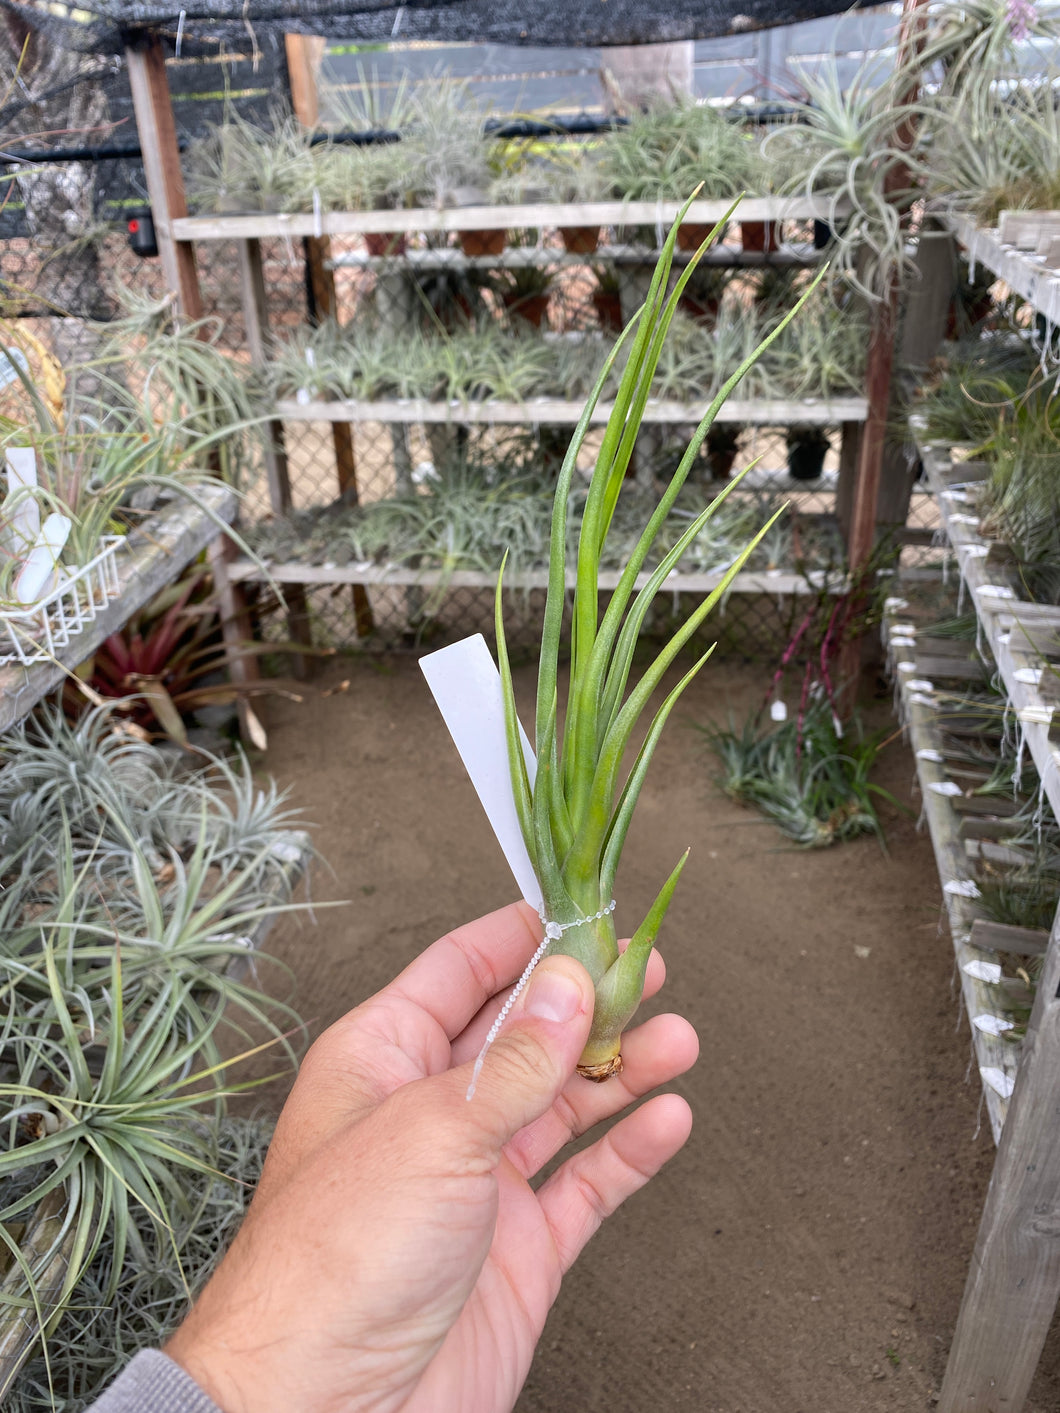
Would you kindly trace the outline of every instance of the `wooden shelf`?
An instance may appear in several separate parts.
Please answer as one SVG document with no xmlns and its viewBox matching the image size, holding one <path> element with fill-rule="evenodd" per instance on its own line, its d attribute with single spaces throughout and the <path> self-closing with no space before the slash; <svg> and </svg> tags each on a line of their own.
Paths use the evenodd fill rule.
<svg viewBox="0 0 1060 1413">
<path fill-rule="evenodd" d="M 445 423 L 515 425 L 575 425 L 584 413 L 584 402 L 542 397 L 518 402 L 491 400 L 468 402 L 418 399 L 306 401 L 283 399 L 276 406 L 277 416 L 285 421 L 320 422 Z M 765 426 L 801 424 L 824 425 L 865 422 L 868 401 L 861 397 L 798 400 L 728 399 L 718 412 L 715 421 Z M 648 399 L 643 418 L 645 424 L 696 424 L 707 412 L 709 401 L 686 403 Z M 593 426 L 607 423 L 613 404 L 600 402 L 590 419 Z"/>
<path fill-rule="evenodd" d="M 1025 299 L 1053 326 L 1060 324 L 1060 270 L 1047 266 L 1043 256 L 1002 243 L 999 230 L 977 227 L 969 217 L 954 213 L 945 213 L 942 218 L 965 250 L 970 262 L 981 264 L 990 270 L 1016 293 Z"/>
<path fill-rule="evenodd" d="M 498 255 L 468 256 L 458 247 L 408 249 L 401 253 L 377 256 L 362 250 L 344 252 L 328 261 L 329 268 L 372 268 L 382 273 L 405 270 L 486 269 L 511 269 L 565 267 L 583 267 L 590 262 L 654 268 L 659 254 L 658 250 L 627 245 L 601 245 L 593 252 L 585 254 L 569 253 L 560 247 L 535 246 L 508 246 Z M 791 244 L 770 252 L 747 251 L 721 243 L 710 248 L 700 260 L 703 265 L 740 268 L 800 268 L 814 265 L 823 253 L 807 243 Z M 694 254 L 675 248 L 673 262 L 675 268 L 688 264 Z"/>
<path fill-rule="evenodd" d="M 179 497 L 131 532 L 117 555 L 120 594 L 99 611 L 95 619 L 56 655 L 56 659 L 24 667 L 16 663 L 0 667 L 0 732 L 6 731 L 26 715 L 44 695 L 55 688 L 77 665 L 89 658 L 106 638 L 121 628 L 130 617 L 175 577 L 220 531 L 218 523 L 191 500 Z M 196 485 L 195 492 L 219 521 L 231 522 L 236 512 L 236 496 L 226 485 L 216 482 Z"/>
<path fill-rule="evenodd" d="M 890 640 L 901 613 L 893 603 L 884 616 L 884 644 L 898 660 L 894 665 L 900 701 L 900 716 L 913 752 L 925 816 L 939 874 L 964 1002 L 970 1021 L 976 1057 L 995 1144 L 1000 1139 L 1018 1066 L 1019 1046 L 976 1026 L 976 1017 L 995 1016 L 1006 1020 L 1007 998 L 1003 987 L 986 982 L 974 973 L 985 964 L 996 964 L 996 954 L 972 943 L 973 928 L 979 913 L 974 897 L 964 895 L 976 881 L 959 818 L 949 796 L 936 787 L 951 785 L 945 761 L 932 759 L 930 753 L 941 756 L 943 743 L 935 706 L 919 684 L 918 667 L 906 658 L 907 648 L 893 646 Z"/>
<path fill-rule="evenodd" d="M 323 585 L 347 584 L 374 587 L 480 589 L 492 592 L 496 586 L 496 573 L 491 571 L 423 569 L 364 563 L 341 566 L 332 564 L 268 563 L 266 572 L 255 562 L 244 558 L 231 561 L 228 574 L 233 581 L 264 581 L 267 577 L 280 584 Z M 784 595 L 846 592 L 847 584 L 845 575 L 828 576 L 824 571 L 811 571 L 806 575 L 782 570 L 774 571 L 742 571 L 735 578 L 728 592 Z M 660 587 L 659 593 L 707 594 L 719 586 L 727 570 L 719 569 L 710 573 L 670 574 Z M 522 573 L 506 571 L 504 583 L 509 592 L 546 589 L 549 580 L 546 568 Z M 613 590 L 620 580 L 619 570 L 601 570 L 598 579 L 601 591 Z M 576 571 L 572 567 L 567 574 L 567 588 L 574 588 Z M 644 571 L 636 580 L 638 589 L 648 583 L 649 573 Z"/>
<path fill-rule="evenodd" d="M 1014 590 L 987 561 L 988 544 L 978 535 L 978 522 L 971 513 L 971 506 L 955 498 L 952 485 L 960 480 L 960 463 L 953 463 L 951 449 L 928 443 L 921 451 L 925 474 L 937 500 L 941 521 L 976 613 L 985 640 L 994 659 L 1053 812 L 1060 820 L 1060 751 L 1052 739 L 1053 707 L 1040 690 L 1040 680 L 1051 672 L 1047 661 L 1035 646 L 1044 631 L 1060 630 L 1060 607 L 1028 603 L 1016 599 Z M 988 591 L 995 586 L 1008 591 L 1011 597 L 999 597 Z"/>
<path fill-rule="evenodd" d="M 171 221 L 171 234 L 177 241 L 243 240 L 276 237 L 316 237 L 371 233 L 505 229 L 509 228 L 644 225 L 660 224 L 668 229 L 684 205 L 674 201 L 607 202 L 572 204 L 546 203 L 312 213 L 258 213 L 185 217 Z M 770 196 L 744 198 L 731 218 L 734 222 L 830 220 L 837 214 L 828 201 Z M 693 201 L 684 219 L 691 224 L 713 225 L 727 215 L 732 201 Z"/>
</svg>

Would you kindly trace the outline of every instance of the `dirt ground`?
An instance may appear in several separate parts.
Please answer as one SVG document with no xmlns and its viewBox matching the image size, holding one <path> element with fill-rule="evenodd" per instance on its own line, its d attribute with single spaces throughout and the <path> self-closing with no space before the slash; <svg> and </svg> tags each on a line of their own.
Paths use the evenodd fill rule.
<svg viewBox="0 0 1060 1413">
<path fill-rule="evenodd" d="M 520 1413 L 678 1413 L 877 1413 L 930 1407 L 942 1375 L 994 1154 L 958 996 L 930 845 L 911 820 L 887 809 L 888 854 L 872 838 L 814 854 L 787 850 L 774 830 L 718 793 L 696 723 L 744 712 L 762 699 L 766 670 L 713 662 L 693 685 L 664 736 L 629 839 L 618 888 L 620 926 L 633 927 L 684 847 L 695 846 L 660 942 L 669 981 L 656 1005 L 683 1011 L 700 1030 L 702 1059 L 678 1085 L 696 1112 L 692 1141 L 664 1172 L 605 1226 L 570 1274 L 548 1324 L 518 1409 Z M 317 827 L 316 844 L 334 872 L 315 871 L 314 897 L 352 899 L 350 907 L 320 913 L 317 926 L 284 921 L 267 946 L 297 977 L 295 1001 L 316 1032 L 381 985 L 438 934 L 513 898 L 513 883 L 413 660 L 333 661 L 314 685 L 349 688 L 302 704 L 270 704 L 268 767 Z M 1027 1413 L 1050 1413 L 1060 1406 L 1060 1342 L 1053 1332 Z M 900 740 L 887 750 L 879 780 L 908 801 L 912 758 Z M 516 684 L 525 706 L 532 700 L 532 675 L 523 669 Z"/>
</svg>

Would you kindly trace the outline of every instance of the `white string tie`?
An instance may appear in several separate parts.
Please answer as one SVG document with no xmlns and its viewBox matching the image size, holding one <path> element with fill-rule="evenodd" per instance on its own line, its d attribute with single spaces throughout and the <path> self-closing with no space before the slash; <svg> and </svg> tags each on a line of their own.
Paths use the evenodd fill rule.
<svg viewBox="0 0 1060 1413">
<path fill-rule="evenodd" d="M 613 898 L 606 908 L 590 916 L 564 924 L 547 920 L 543 911 L 539 913 L 544 929 L 543 940 L 531 958 L 491 1026 L 474 1064 L 472 1075 L 465 1097 L 468 1102 L 472 1099 L 488 1051 L 501 1029 L 514 1004 L 526 986 L 535 969 L 554 941 L 560 940 L 564 932 L 588 923 L 603 919 L 615 910 L 616 902 Z"/>
</svg>

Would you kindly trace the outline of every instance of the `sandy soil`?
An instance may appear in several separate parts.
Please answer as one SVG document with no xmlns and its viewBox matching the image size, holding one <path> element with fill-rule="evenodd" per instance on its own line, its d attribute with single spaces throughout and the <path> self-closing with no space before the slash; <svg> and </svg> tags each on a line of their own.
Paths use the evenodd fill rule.
<svg viewBox="0 0 1060 1413">
<path fill-rule="evenodd" d="M 771 829 L 718 793 L 695 723 L 746 710 L 762 698 L 765 671 L 715 663 L 695 683 L 664 738 L 630 838 L 619 882 L 619 921 L 631 928 L 687 843 L 695 847 L 660 943 L 670 974 L 660 1002 L 689 1016 L 702 1034 L 702 1060 L 679 1085 L 696 1111 L 694 1137 L 670 1167 L 606 1226 L 569 1277 L 542 1339 L 518 1412 L 876 1413 L 929 1407 L 940 1382 L 994 1153 L 954 986 L 951 944 L 940 928 L 940 893 L 929 844 L 910 819 L 888 810 L 888 854 L 871 838 L 814 855 L 789 851 Z M 315 897 L 352 899 L 351 907 L 320 913 L 317 927 L 284 922 L 269 941 L 297 978 L 296 1002 L 315 1032 L 376 988 L 447 927 L 509 901 L 513 885 L 413 661 L 331 662 L 317 686 L 350 685 L 325 699 L 270 705 L 268 766 L 317 825 L 317 845 L 335 872 L 315 874 Z M 1050 1340 L 1027 1413 L 1060 1407 L 1060 1351 Z M 900 741 L 887 751 L 880 780 L 908 800 L 913 762 Z M 533 680 L 523 670 L 517 689 L 529 701 Z"/>
</svg>

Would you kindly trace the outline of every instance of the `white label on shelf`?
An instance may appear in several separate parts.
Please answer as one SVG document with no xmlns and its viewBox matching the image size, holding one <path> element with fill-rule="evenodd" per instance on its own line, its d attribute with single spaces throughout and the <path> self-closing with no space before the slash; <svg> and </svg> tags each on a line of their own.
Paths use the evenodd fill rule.
<svg viewBox="0 0 1060 1413">
<path fill-rule="evenodd" d="M 1009 1099 L 1012 1095 L 1014 1088 L 1014 1078 L 998 1067 L 988 1066 L 981 1066 L 980 1073 L 982 1080 L 986 1084 L 1004 1099 Z"/>
<path fill-rule="evenodd" d="M 968 503 L 968 495 L 963 491 L 952 487 L 940 492 L 941 497 L 949 501 L 956 503 Z"/>
<path fill-rule="evenodd" d="M 892 650 L 896 652 L 901 651 L 915 651 L 916 645 L 915 639 L 909 637 L 892 635 L 889 640 L 889 644 Z"/>
<path fill-rule="evenodd" d="M 909 698 L 911 704 L 921 705 L 933 708 L 936 704 L 933 698 L 922 693 L 912 693 Z"/>
<path fill-rule="evenodd" d="M 38 485 L 35 448 L 11 448 L 6 451 L 7 496 L 0 513 L 3 524 L 3 544 L 16 560 L 21 559 L 31 550 L 39 535 L 41 526 L 40 505 L 33 493 Z"/>
<path fill-rule="evenodd" d="M 916 751 L 916 758 L 923 760 L 937 763 L 942 762 L 944 758 L 943 754 L 939 750 L 932 748 L 921 748 Z"/>
<path fill-rule="evenodd" d="M 970 879 L 952 879 L 945 882 L 943 886 L 943 892 L 948 895 L 973 899 L 980 897 L 980 891 L 976 883 Z"/>
<path fill-rule="evenodd" d="M 1024 724 L 1050 725 L 1053 717 L 1053 707 L 1041 704 L 1033 704 L 1017 709 L 1017 719 Z"/>
<path fill-rule="evenodd" d="M 921 693 L 930 693 L 934 691 L 934 686 L 933 682 L 927 679 L 912 679 L 906 685 L 910 691 Z"/>
<path fill-rule="evenodd" d="M 512 790 L 507 748 L 501 677 L 482 635 L 477 634 L 420 658 L 420 666 L 525 900 L 540 912 L 543 898 L 521 832 Z M 520 725 L 521 746 L 532 786 L 536 771 L 536 759 L 528 738 Z"/>
<path fill-rule="evenodd" d="M 985 544 L 966 542 L 962 542 L 957 545 L 958 554 L 962 554 L 967 558 L 985 558 L 989 553 L 990 547 Z"/>
<path fill-rule="evenodd" d="M 35 603 L 52 591 L 56 584 L 59 567 L 59 558 L 72 528 L 72 519 L 54 511 L 45 521 L 35 544 L 16 575 L 13 586 L 13 595 L 17 603 L 28 605 Z"/>
<path fill-rule="evenodd" d="M 955 782 L 947 780 L 929 782 L 927 788 L 934 793 L 947 797 L 954 797 L 962 795 L 962 788 Z M 936 753 L 935 759 L 941 760 L 941 756 Z"/>
<path fill-rule="evenodd" d="M 972 515 L 958 512 L 953 512 L 950 517 L 951 523 L 972 526 L 978 526 L 980 522 L 980 517 L 976 515 Z"/>
<path fill-rule="evenodd" d="M 1040 684 L 1043 674 L 1043 668 L 1023 667 L 1015 670 L 1014 675 L 1014 679 L 1021 684 L 1035 686 Z"/>
<path fill-rule="evenodd" d="M 1004 585 L 988 584 L 983 584 L 975 587 L 974 592 L 982 597 L 1006 600 L 1015 599 L 1015 592 L 1009 587 Z"/>
<path fill-rule="evenodd" d="M 896 670 L 905 673 L 916 671 L 916 665 L 915 661 L 907 660 L 901 660 L 896 663 Z"/>
<path fill-rule="evenodd" d="M 974 1016 L 972 1022 L 975 1027 L 984 1033 L 998 1037 L 1015 1028 L 1015 1022 L 987 1013 Z"/>
<path fill-rule="evenodd" d="M 999 646 L 1004 646 L 1010 643 L 1012 634 L 1010 630 L 997 633 L 997 642 Z"/>
<path fill-rule="evenodd" d="M 1002 969 L 999 964 L 982 960 L 977 958 L 966 962 L 962 968 L 965 973 L 973 978 L 989 984 L 998 984 L 1002 977 Z"/>
<path fill-rule="evenodd" d="M 895 622 L 891 628 L 891 636 L 903 636 L 915 638 L 917 631 L 916 625 L 911 623 L 899 622 Z"/>
<path fill-rule="evenodd" d="M 909 603 L 906 599 L 899 597 L 886 597 L 884 603 L 884 608 L 885 612 L 896 612 L 904 610 L 909 607 Z"/>
<path fill-rule="evenodd" d="M 19 378 L 19 373 L 29 374 L 29 361 L 25 353 L 19 348 L 3 345 L 0 349 L 0 389 L 4 388 Z"/>
</svg>

